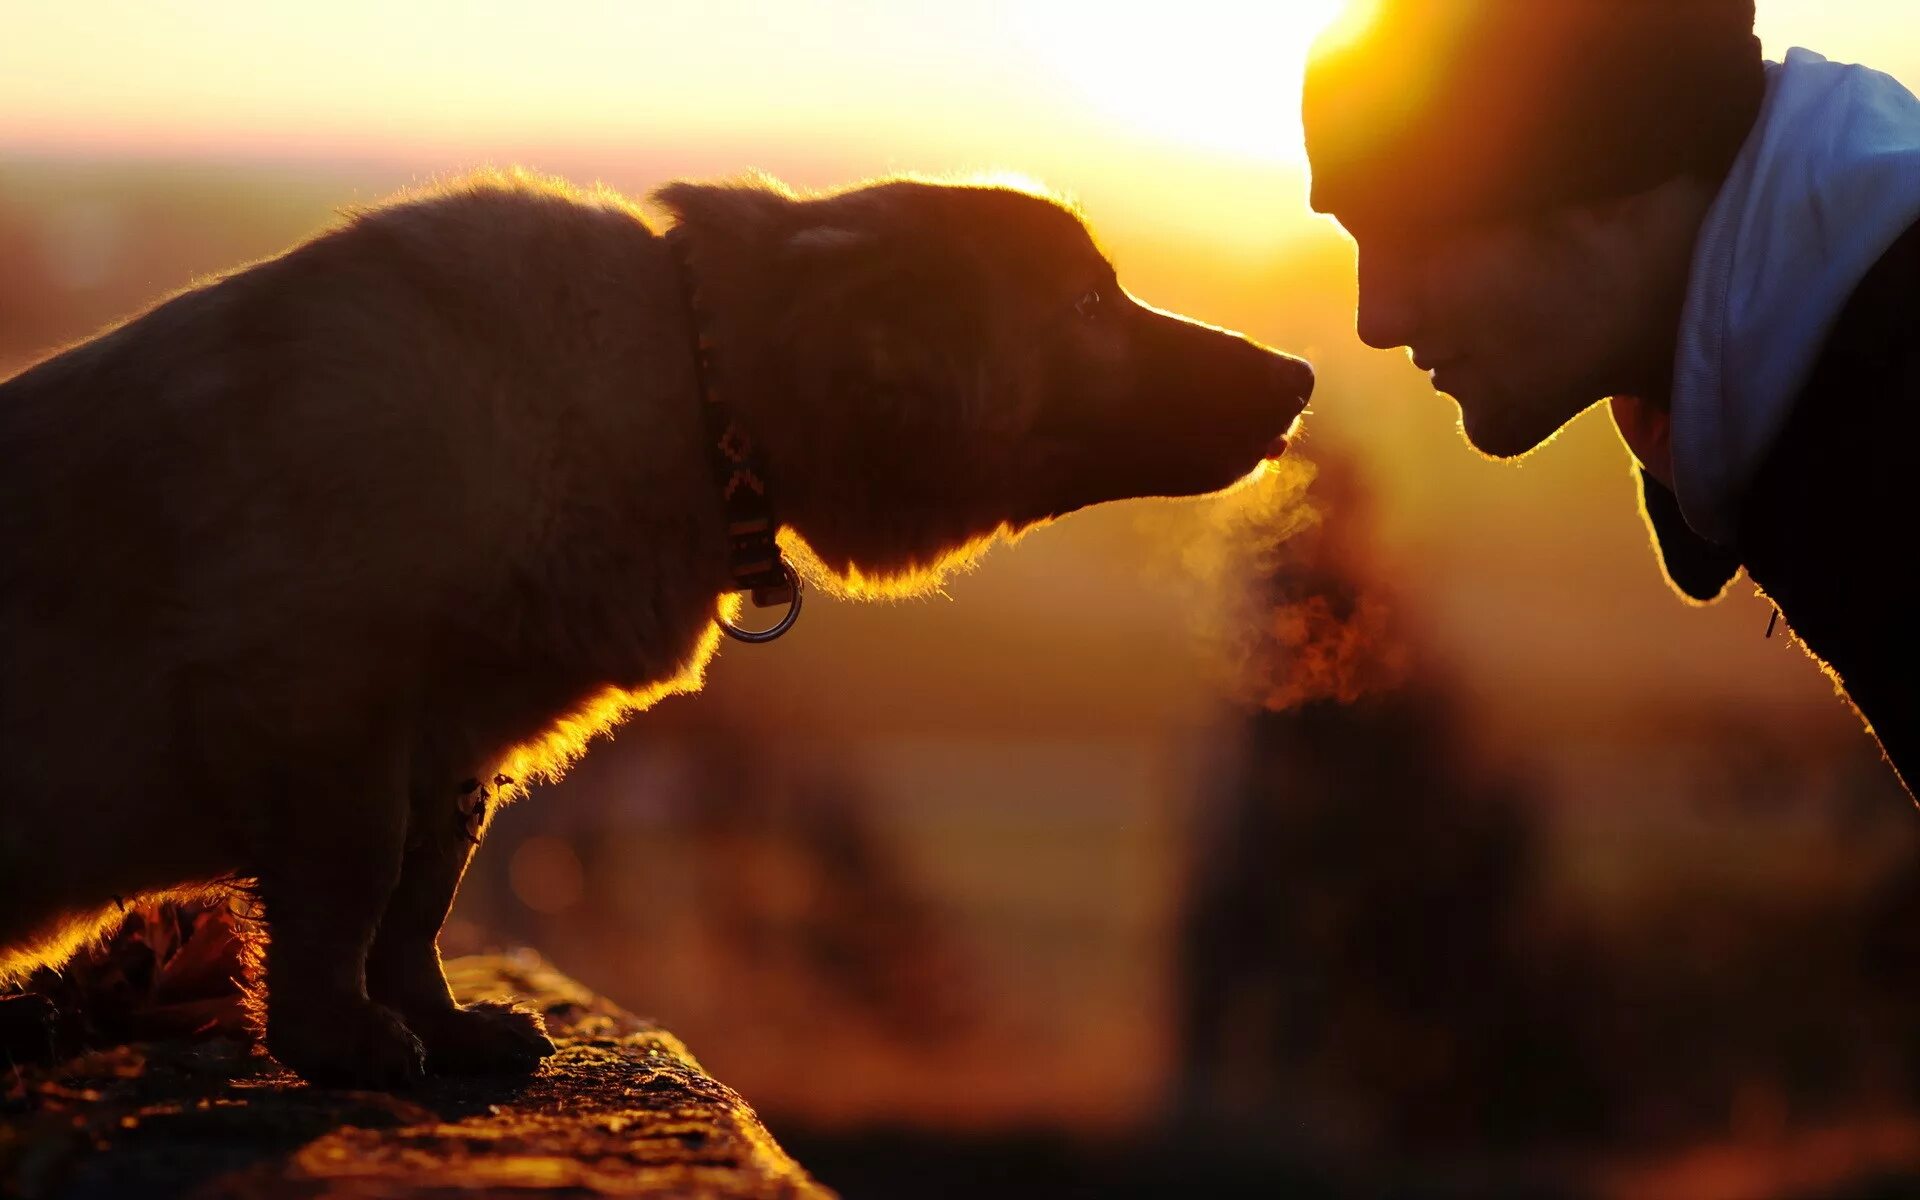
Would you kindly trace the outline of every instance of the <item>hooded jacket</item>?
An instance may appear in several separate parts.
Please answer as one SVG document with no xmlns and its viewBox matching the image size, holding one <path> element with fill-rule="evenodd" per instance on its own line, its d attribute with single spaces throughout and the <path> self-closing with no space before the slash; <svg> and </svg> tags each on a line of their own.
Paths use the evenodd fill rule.
<svg viewBox="0 0 1920 1200">
<path fill-rule="evenodd" d="M 1758 120 L 1702 226 L 1682 319 L 1672 395 L 1672 490 L 1642 471 L 1643 508 L 1669 580 L 1699 602 L 1716 599 L 1742 566 L 1840 683 L 1911 790 L 1920 779 L 1920 642 L 1903 549 L 1914 545 L 1920 412 L 1920 101 L 1891 77 L 1796 50 L 1768 69 L 1767 96 Z"/>
</svg>

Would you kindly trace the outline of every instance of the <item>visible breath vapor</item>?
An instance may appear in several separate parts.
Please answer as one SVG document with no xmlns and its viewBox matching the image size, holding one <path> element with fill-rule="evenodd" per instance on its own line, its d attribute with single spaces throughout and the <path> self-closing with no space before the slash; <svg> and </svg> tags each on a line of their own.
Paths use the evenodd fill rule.
<svg viewBox="0 0 1920 1200">
<path fill-rule="evenodd" d="M 1314 702 L 1352 703 L 1403 684 L 1411 669 L 1409 650 L 1396 634 L 1391 603 L 1369 587 L 1352 546 L 1360 498 L 1345 472 L 1326 472 L 1301 456 L 1288 455 L 1199 512 L 1178 530 L 1182 575 L 1194 590 L 1189 606 L 1197 639 L 1226 696 L 1236 703 L 1279 711 Z"/>
</svg>

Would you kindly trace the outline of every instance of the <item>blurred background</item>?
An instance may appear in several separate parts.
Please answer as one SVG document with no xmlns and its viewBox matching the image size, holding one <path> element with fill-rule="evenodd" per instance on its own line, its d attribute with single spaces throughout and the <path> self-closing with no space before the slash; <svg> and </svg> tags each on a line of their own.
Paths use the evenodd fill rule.
<svg viewBox="0 0 1920 1200">
<path fill-rule="evenodd" d="M 1206 1180 L 1307 1194 L 1906 1195 L 1920 1177 L 1920 822 L 1857 721 L 1744 581 L 1717 607 L 1692 610 L 1665 588 L 1640 523 L 1627 457 L 1601 410 L 1516 467 L 1477 459 L 1404 354 L 1369 352 L 1352 335 L 1353 248 L 1337 226 L 1307 212 L 1296 95 L 1306 44 L 1335 1 L 1110 5 L 1059 0 L 680 2 L 12 3 L 0 8 L 0 374 L 208 275 L 275 252 L 395 190 L 487 163 L 516 164 L 641 195 L 666 180 L 764 169 L 805 188 L 896 172 L 1020 171 L 1078 200 L 1135 295 L 1311 357 L 1322 380 L 1298 459 L 1264 486 L 1218 502 L 1112 505 L 1035 533 L 928 600 L 867 608 L 814 598 L 796 632 L 773 647 L 724 649 L 701 695 L 667 700 L 497 822 L 444 939 L 449 952 L 527 942 L 585 983 L 678 1032 L 814 1172 L 847 1195 L 1161 1195 Z M 1920 82 L 1920 35 L 1905 1 L 1760 0 L 1768 53 L 1799 44 Z"/>
</svg>

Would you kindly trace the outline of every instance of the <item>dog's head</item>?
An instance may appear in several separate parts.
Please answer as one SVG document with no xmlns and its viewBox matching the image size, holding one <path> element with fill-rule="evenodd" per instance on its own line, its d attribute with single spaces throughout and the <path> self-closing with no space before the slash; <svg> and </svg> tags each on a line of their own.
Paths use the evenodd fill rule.
<svg viewBox="0 0 1920 1200">
<path fill-rule="evenodd" d="M 719 385 L 762 444 L 775 506 L 837 580 L 927 581 L 999 533 L 1013 533 L 1088 505 L 1132 497 L 1197 495 L 1225 489 L 1277 454 L 1313 388 L 1309 366 L 1244 338 L 1152 309 L 1127 294 L 1076 214 L 1052 199 L 1012 188 L 894 180 L 818 198 L 800 199 L 776 185 L 672 185 L 657 195 L 685 232 L 718 350 Z"/>
</svg>

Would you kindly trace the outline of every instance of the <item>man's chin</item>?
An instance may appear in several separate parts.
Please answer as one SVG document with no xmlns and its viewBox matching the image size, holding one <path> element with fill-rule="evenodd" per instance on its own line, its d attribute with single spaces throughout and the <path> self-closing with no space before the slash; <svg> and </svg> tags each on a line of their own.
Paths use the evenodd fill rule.
<svg viewBox="0 0 1920 1200">
<path fill-rule="evenodd" d="M 1461 409 L 1460 429 L 1466 441 L 1483 456 L 1498 460 L 1515 460 L 1523 457 L 1551 439 L 1565 422 L 1550 423 L 1515 413 L 1505 408 L 1486 409 L 1469 401 L 1459 401 Z"/>
</svg>

